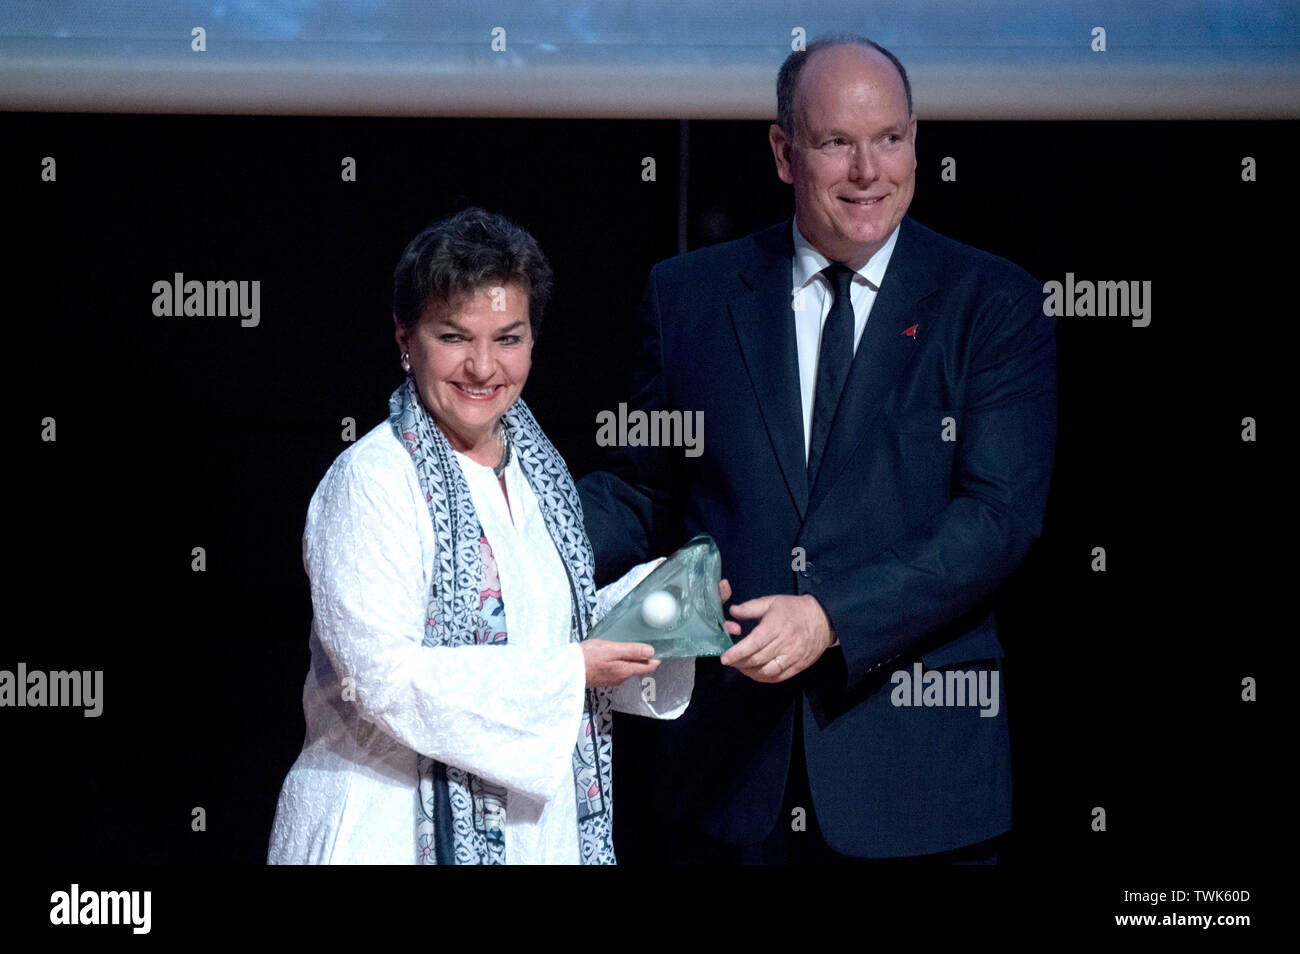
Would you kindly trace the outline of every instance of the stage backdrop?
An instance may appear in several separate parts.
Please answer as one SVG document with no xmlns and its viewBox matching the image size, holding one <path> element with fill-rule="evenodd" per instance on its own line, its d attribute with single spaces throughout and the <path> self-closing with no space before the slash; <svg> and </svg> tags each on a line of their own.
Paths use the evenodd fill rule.
<svg viewBox="0 0 1300 954">
<path fill-rule="evenodd" d="M 309 497 L 334 456 L 385 417 L 387 397 L 401 379 L 389 308 L 390 273 L 405 242 L 431 219 L 472 203 L 507 214 L 534 232 L 554 263 L 558 280 L 524 395 L 578 476 L 594 461 L 597 413 L 626 400 L 635 307 L 651 264 L 678 251 L 738 236 L 791 214 L 791 194 L 775 177 L 762 121 L 304 118 L 10 113 L 0 116 L 7 244 L 5 276 L 10 368 L 2 387 L 16 427 L 9 468 L 9 620 L 0 669 L 102 671 L 102 710 L 5 708 L 5 851 L 10 860 L 262 862 L 280 783 L 301 746 L 310 608 L 300 540 Z M 1267 767 L 1276 756 L 1259 738 L 1284 686 L 1243 702 L 1243 679 L 1264 677 L 1285 634 L 1268 610 L 1286 590 L 1281 395 L 1292 377 L 1293 122 L 940 122 L 921 119 L 914 217 L 931 228 L 1020 263 L 1042 281 L 1149 282 L 1147 318 L 1060 316 L 1060 447 L 1044 536 L 1004 599 L 1007 696 L 1014 754 L 1015 826 L 1003 859 L 1019 866 L 1249 861 L 1269 834 Z M 259 283 L 256 317 L 158 317 L 154 283 L 194 279 Z M 619 849 L 635 860 L 641 798 L 635 765 L 617 764 Z M 1093 808 L 1106 809 L 1107 833 L 1092 831 Z"/>
</svg>

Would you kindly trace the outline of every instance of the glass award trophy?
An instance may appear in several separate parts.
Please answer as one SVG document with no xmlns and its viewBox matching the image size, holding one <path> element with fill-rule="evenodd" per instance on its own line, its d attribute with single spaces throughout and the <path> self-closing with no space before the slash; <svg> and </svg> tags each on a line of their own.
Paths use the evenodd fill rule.
<svg viewBox="0 0 1300 954">
<path fill-rule="evenodd" d="M 718 546 L 708 534 L 701 534 L 694 537 L 656 568 L 616 605 L 607 614 L 592 630 L 589 637 L 618 641 L 647 643 L 655 648 L 655 658 L 718 656 L 731 647 L 732 641 L 723 628 L 724 617 L 719 591 L 721 564 Z"/>
</svg>

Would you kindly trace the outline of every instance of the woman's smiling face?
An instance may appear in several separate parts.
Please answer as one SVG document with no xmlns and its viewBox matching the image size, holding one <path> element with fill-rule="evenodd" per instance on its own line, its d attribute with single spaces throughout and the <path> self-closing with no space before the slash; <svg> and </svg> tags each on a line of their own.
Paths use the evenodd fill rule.
<svg viewBox="0 0 1300 954">
<path fill-rule="evenodd" d="M 417 325 L 409 330 L 398 326 L 396 336 L 399 347 L 409 355 L 409 364 L 422 402 L 455 449 L 485 464 L 497 462 L 499 440 L 496 434 L 497 422 L 519 397 L 530 371 L 533 340 L 529 318 L 529 296 L 522 286 L 514 282 L 481 287 L 450 302 L 428 304 Z"/>
</svg>

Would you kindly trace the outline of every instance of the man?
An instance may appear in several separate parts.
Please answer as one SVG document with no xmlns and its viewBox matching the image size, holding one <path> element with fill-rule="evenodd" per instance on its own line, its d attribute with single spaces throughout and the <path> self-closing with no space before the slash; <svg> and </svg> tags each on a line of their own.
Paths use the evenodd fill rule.
<svg viewBox="0 0 1300 954">
<path fill-rule="evenodd" d="M 1056 418 L 1054 326 L 1043 314 L 1041 285 L 1009 262 L 942 237 L 906 217 L 915 184 L 917 126 L 905 71 L 890 52 L 858 36 L 821 39 L 786 59 L 778 79 L 778 119 L 769 132 L 778 175 L 794 187 L 795 221 L 659 263 L 651 272 L 641 311 L 641 344 L 630 409 L 703 411 L 706 438 L 699 457 L 661 447 L 622 447 L 579 486 L 600 580 L 703 531 L 716 538 L 737 600 L 730 613 L 750 630 L 720 660 L 700 659 L 690 708 L 676 723 L 655 725 L 646 743 L 623 745 L 619 762 L 646 771 L 666 860 L 783 862 L 905 858 L 973 862 L 996 860 L 996 838 L 1011 826 L 1008 736 L 993 597 L 1039 535 L 1054 453 Z M 909 684 L 920 673 L 946 668 L 937 697 Z M 957 684 L 990 692 L 982 707 L 941 691 Z"/>
</svg>

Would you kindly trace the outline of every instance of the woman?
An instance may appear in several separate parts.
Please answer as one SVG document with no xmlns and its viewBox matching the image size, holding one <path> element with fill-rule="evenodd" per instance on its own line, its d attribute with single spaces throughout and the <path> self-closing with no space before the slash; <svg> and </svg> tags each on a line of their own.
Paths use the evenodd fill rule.
<svg viewBox="0 0 1300 954">
<path fill-rule="evenodd" d="M 406 380 L 389 399 L 390 417 L 337 458 L 312 498 L 303 539 L 313 602 L 312 661 L 304 692 L 307 740 L 283 787 L 270 841 L 270 863 L 612 863 L 611 707 L 674 719 L 686 706 L 693 683 L 693 659 L 657 676 L 653 703 L 642 700 L 636 678 L 616 692 L 596 691 L 657 670 L 649 645 L 583 639 L 596 620 L 653 566 L 645 564 L 596 595 L 591 551 L 576 492 L 566 466 L 519 396 L 529 373 L 532 344 L 551 288 L 551 271 L 533 236 L 499 216 L 473 208 L 426 228 L 405 249 L 394 275 L 394 321 Z"/>
</svg>

